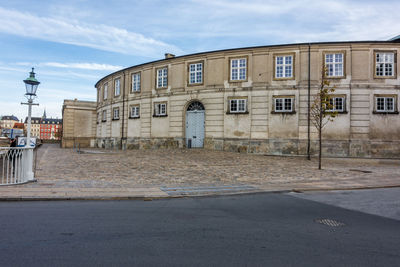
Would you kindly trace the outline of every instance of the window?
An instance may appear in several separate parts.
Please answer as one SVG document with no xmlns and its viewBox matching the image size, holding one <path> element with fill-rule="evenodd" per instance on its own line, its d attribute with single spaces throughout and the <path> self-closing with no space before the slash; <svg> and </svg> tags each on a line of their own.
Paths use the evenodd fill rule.
<svg viewBox="0 0 400 267">
<path fill-rule="evenodd" d="M 136 74 L 132 74 L 132 92 L 139 92 L 141 89 L 141 74 L 139 73 L 134 73 Z"/>
<path fill-rule="evenodd" d="M 105 83 L 104 85 L 103 100 L 106 100 L 108 95 L 108 83 Z"/>
<path fill-rule="evenodd" d="M 294 97 L 274 97 L 274 112 L 278 113 L 289 112 L 294 112 Z"/>
<path fill-rule="evenodd" d="M 375 73 L 376 77 L 392 77 L 396 74 L 394 74 L 395 53 L 393 52 L 376 52 L 375 55 Z"/>
<path fill-rule="evenodd" d="M 114 89 L 114 96 L 116 97 L 120 95 L 120 80 L 119 78 L 115 80 Z"/>
<path fill-rule="evenodd" d="M 165 68 L 159 69 L 157 69 L 157 88 L 160 88 L 167 87 L 168 77 L 168 70 L 165 66 Z"/>
<path fill-rule="evenodd" d="M 154 116 L 166 116 L 167 114 L 167 103 L 155 103 L 154 106 Z"/>
<path fill-rule="evenodd" d="M 283 56 L 275 56 L 275 78 L 281 79 L 284 78 L 293 78 L 293 55 L 285 55 Z"/>
<path fill-rule="evenodd" d="M 189 84 L 201 84 L 203 81 L 203 63 L 195 63 L 189 65 Z"/>
<path fill-rule="evenodd" d="M 330 97 L 329 98 L 329 107 L 325 109 L 325 111 L 330 112 L 345 112 L 345 97 L 343 96 L 332 96 Z"/>
<path fill-rule="evenodd" d="M 343 71 L 344 63 L 344 53 L 326 53 L 325 56 L 326 77 L 343 77 L 344 75 L 344 69 Z"/>
<path fill-rule="evenodd" d="M 230 99 L 229 102 L 229 113 L 246 113 L 247 111 L 247 99 Z"/>
<path fill-rule="evenodd" d="M 136 106 L 131 106 L 130 114 L 130 118 L 139 118 L 140 116 L 140 106 L 138 105 L 134 105 Z"/>
<path fill-rule="evenodd" d="M 113 108 L 113 120 L 118 120 L 119 118 L 119 108 Z"/>
<path fill-rule="evenodd" d="M 231 59 L 230 62 L 230 80 L 233 81 L 243 81 L 247 79 L 247 59 L 245 58 L 241 58 L 239 59 Z"/>
<path fill-rule="evenodd" d="M 105 110 L 103 110 L 102 117 L 102 121 L 105 122 L 106 122 L 107 116 L 107 111 Z"/>
<path fill-rule="evenodd" d="M 396 97 L 394 96 L 375 96 L 375 111 L 378 112 L 390 113 L 394 113 L 398 110 L 395 109 L 397 108 Z"/>
</svg>

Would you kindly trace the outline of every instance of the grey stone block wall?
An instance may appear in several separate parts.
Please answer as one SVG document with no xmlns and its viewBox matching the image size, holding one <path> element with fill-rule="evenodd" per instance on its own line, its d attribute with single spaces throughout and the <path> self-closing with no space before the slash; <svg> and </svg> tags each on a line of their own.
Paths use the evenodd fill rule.
<svg viewBox="0 0 400 267">
<path fill-rule="evenodd" d="M 262 139 L 258 140 L 205 138 L 204 143 L 204 148 L 210 150 L 214 150 L 234 152 L 273 155 L 307 155 L 307 140 L 289 139 Z M 397 158 L 400 153 L 400 142 L 391 142 L 363 140 L 351 141 L 353 140 L 323 140 L 322 147 L 323 156 L 338 157 L 391 158 Z M 99 148 L 112 149 L 120 149 L 122 143 L 122 149 L 161 149 L 182 148 L 186 147 L 184 138 L 130 138 L 123 140 L 116 138 L 98 138 L 95 145 Z M 315 156 L 318 152 L 318 140 L 312 140 L 310 146 L 311 154 Z"/>
</svg>

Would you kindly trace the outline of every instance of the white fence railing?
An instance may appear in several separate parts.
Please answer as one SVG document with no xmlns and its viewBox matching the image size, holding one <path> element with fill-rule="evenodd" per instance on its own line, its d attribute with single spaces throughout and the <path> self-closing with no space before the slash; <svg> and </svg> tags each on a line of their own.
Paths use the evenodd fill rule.
<svg viewBox="0 0 400 267">
<path fill-rule="evenodd" d="M 17 147 L 0 147 L 0 185 L 8 185 L 19 184 L 28 182 L 29 178 L 28 169 L 28 164 L 33 164 L 32 158 L 29 158 L 29 152 L 32 156 L 33 152 L 33 148 Z"/>
</svg>

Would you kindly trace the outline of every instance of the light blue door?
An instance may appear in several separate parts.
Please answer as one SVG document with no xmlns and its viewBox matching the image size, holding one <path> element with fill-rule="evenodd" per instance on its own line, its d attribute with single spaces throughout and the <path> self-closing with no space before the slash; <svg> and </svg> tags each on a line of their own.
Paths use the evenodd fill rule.
<svg viewBox="0 0 400 267">
<path fill-rule="evenodd" d="M 187 111 L 186 116 L 186 145 L 189 149 L 191 147 L 194 148 L 199 148 L 203 147 L 204 143 L 204 125 L 205 111 L 203 110 L 196 110 L 194 111 Z"/>
</svg>

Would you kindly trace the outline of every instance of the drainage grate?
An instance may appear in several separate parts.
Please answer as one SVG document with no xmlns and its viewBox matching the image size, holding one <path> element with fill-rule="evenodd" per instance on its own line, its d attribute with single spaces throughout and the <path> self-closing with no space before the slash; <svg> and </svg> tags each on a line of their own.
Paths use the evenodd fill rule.
<svg viewBox="0 0 400 267">
<path fill-rule="evenodd" d="M 331 219 L 319 219 L 315 220 L 315 222 L 326 225 L 332 227 L 337 227 L 344 226 L 345 224 L 341 222 Z"/>
<path fill-rule="evenodd" d="M 216 193 L 220 194 L 244 192 L 249 192 L 254 191 L 258 188 L 248 185 L 232 185 L 230 186 L 213 186 L 191 187 L 161 187 L 159 188 L 171 196 L 175 196 L 179 195 L 183 196 L 188 195 L 197 195 L 216 194 Z"/>
</svg>

